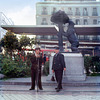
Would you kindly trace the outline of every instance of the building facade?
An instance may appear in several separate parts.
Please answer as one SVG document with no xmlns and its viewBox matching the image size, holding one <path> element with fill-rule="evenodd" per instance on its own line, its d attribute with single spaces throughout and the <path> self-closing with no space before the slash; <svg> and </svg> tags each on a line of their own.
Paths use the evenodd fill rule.
<svg viewBox="0 0 100 100">
<path fill-rule="evenodd" d="M 36 24 L 39 25 L 53 25 L 55 24 L 51 22 L 50 19 L 53 13 L 57 11 L 62 10 L 66 12 L 64 13 L 67 13 L 70 19 L 77 25 L 100 25 L 100 1 L 97 2 L 96 0 L 44 0 L 44 2 L 38 2 L 36 5 Z M 99 33 L 98 35 L 85 35 L 85 32 L 84 35 L 78 35 L 79 41 L 82 42 L 86 41 L 97 42 L 95 41 L 99 42 L 100 41 L 100 37 Z M 57 36 L 56 35 L 54 36 L 46 36 L 46 35 L 44 36 L 40 35 L 42 36 L 37 36 L 38 39 L 45 40 L 57 40 Z M 70 46 L 70 45 L 67 41 L 67 45 Z M 66 38 L 63 39 L 66 40 Z"/>
<path fill-rule="evenodd" d="M 2 28 L 1 29 L 1 25 L 13 25 L 14 24 L 12 20 L 7 18 L 5 14 L 2 12 L 0 12 L 0 41 L 2 39 L 6 32 L 7 31 Z"/>
<path fill-rule="evenodd" d="M 75 22 L 76 25 L 95 25 L 100 24 L 100 2 L 98 2 L 94 0 L 72 0 L 74 1 L 68 0 L 46 0 L 43 2 L 38 2 L 36 6 L 36 20 L 37 18 L 36 23 L 38 25 L 51 25 L 53 24 L 50 20 L 52 13 L 53 13 L 59 10 L 62 10 L 66 12 L 70 18 L 71 19 Z"/>
</svg>

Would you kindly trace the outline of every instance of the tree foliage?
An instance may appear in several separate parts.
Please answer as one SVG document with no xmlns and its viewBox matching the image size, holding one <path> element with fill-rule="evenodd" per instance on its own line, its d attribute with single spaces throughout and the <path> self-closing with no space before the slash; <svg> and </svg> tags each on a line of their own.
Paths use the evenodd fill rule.
<svg viewBox="0 0 100 100">
<path fill-rule="evenodd" d="M 10 56 L 12 56 L 12 52 L 17 49 L 18 49 L 19 46 L 18 39 L 16 36 L 17 35 L 13 35 L 15 34 L 10 31 L 9 30 L 1 41 L 1 45 L 5 48 L 6 52 L 10 53 Z"/>
<path fill-rule="evenodd" d="M 10 57 L 6 55 L 4 56 L 3 56 L 1 61 L 2 61 L 1 73 L 5 75 L 7 76 L 5 77 L 21 77 L 30 76 L 30 66 L 25 63 L 21 58 L 20 60 L 20 57 L 16 55 L 15 60 L 12 60 L 11 57 Z"/>
<path fill-rule="evenodd" d="M 30 40 L 30 38 L 26 36 L 22 36 L 20 39 L 20 46 L 23 47 L 30 46 L 31 45 Z"/>
<path fill-rule="evenodd" d="M 0 47 L 4 47 L 4 39 L 3 37 L 0 41 Z"/>
<path fill-rule="evenodd" d="M 30 40 L 31 46 L 32 48 L 33 44 L 37 45 L 35 44 L 40 44 L 40 41 L 35 38 L 31 38 Z"/>
<path fill-rule="evenodd" d="M 92 74 L 98 73 L 100 72 L 100 59 L 99 61 L 100 57 L 96 56 L 84 56 L 84 65 L 86 70 L 86 74 L 89 75 L 91 74 L 91 72 L 92 70 Z"/>
<path fill-rule="evenodd" d="M 18 39 L 15 34 L 14 36 L 14 33 L 13 33 L 9 31 L 8 31 L 4 37 L 4 47 L 8 49 L 9 51 L 12 50 L 19 48 L 18 47 Z"/>
<path fill-rule="evenodd" d="M 91 68 L 92 62 L 92 57 L 90 56 L 85 56 L 84 59 L 84 65 L 86 70 L 86 74 L 89 75 L 90 74 L 89 69 Z"/>
</svg>

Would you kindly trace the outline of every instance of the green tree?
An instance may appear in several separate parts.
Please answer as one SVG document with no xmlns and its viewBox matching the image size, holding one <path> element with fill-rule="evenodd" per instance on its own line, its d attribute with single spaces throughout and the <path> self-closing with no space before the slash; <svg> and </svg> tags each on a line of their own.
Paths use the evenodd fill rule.
<svg viewBox="0 0 100 100">
<path fill-rule="evenodd" d="M 26 50 L 26 46 L 31 46 L 30 39 L 30 38 L 24 35 L 22 36 L 21 37 L 19 41 L 20 46 L 21 50 L 21 54 L 24 58 L 24 62 L 25 60 L 25 55 L 26 57 L 25 52 L 22 48 L 25 48 Z"/>
<path fill-rule="evenodd" d="M 2 52 L 1 46 L 2 47 L 4 47 L 4 39 L 3 37 L 0 41 L 0 52 Z"/>
<path fill-rule="evenodd" d="M 10 53 L 10 56 L 12 56 L 12 52 L 17 49 L 18 49 L 19 44 L 18 41 L 18 37 L 17 39 L 16 35 L 13 35 L 15 34 L 10 31 L 8 31 L 2 40 L 2 42 L 1 42 L 3 47 L 4 47 L 7 53 Z"/>
<path fill-rule="evenodd" d="M 0 47 L 4 47 L 4 39 L 3 37 L 0 41 Z"/>
<path fill-rule="evenodd" d="M 30 38 L 26 36 L 22 36 L 20 39 L 20 46 L 26 48 L 26 46 L 30 46 L 31 44 L 30 42 Z"/>
<path fill-rule="evenodd" d="M 31 49 L 34 44 L 37 45 L 35 44 L 40 44 L 40 41 L 35 38 L 31 38 L 30 41 L 31 45 Z"/>
</svg>

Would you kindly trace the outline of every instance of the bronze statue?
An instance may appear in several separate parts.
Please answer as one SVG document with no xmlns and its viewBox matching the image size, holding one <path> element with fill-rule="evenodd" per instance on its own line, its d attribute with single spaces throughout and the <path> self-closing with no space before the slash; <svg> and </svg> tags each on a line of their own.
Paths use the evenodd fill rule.
<svg viewBox="0 0 100 100">
<path fill-rule="evenodd" d="M 63 49 L 63 40 L 62 36 L 68 37 L 67 38 L 68 40 L 71 44 L 71 48 L 72 52 L 78 52 L 78 50 L 79 42 L 76 34 L 75 31 L 74 25 L 75 25 L 73 21 L 72 22 L 64 11 L 59 10 L 58 12 L 54 13 L 53 14 L 51 17 L 51 21 L 57 24 L 58 24 L 59 32 L 58 31 L 58 36 L 59 46 L 60 52 L 61 52 L 65 51 Z"/>
</svg>

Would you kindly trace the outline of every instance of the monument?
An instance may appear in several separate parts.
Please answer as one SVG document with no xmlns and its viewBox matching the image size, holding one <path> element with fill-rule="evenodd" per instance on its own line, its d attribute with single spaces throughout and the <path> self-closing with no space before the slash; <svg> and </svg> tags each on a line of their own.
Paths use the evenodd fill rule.
<svg viewBox="0 0 100 100">
<path fill-rule="evenodd" d="M 58 24 L 59 31 L 57 35 L 58 35 L 58 39 L 60 52 L 64 51 L 63 50 L 63 41 L 62 36 L 68 37 L 67 38 L 68 40 L 71 44 L 71 49 L 74 53 L 74 51 L 77 52 L 78 50 L 79 42 L 75 32 L 74 25 L 75 25 L 73 21 L 71 21 L 65 12 L 60 10 L 61 11 L 59 11 L 55 13 L 54 12 L 51 18 L 51 21 L 57 24 Z"/>
<path fill-rule="evenodd" d="M 75 34 L 74 22 L 70 20 L 67 14 L 63 11 L 59 10 L 58 12 L 54 13 L 53 14 L 51 17 L 51 21 L 57 24 L 58 26 L 59 31 L 58 32 L 57 34 L 58 38 L 58 44 L 60 53 L 63 53 L 65 59 L 66 67 L 67 70 L 66 71 L 64 74 L 64 78 L 66 82 L 66 80 L 75 81 L 84 81 L 86 78 L 86 76 L 84 72 L 85 68 L 84 70 L 84 60 L 82 55 L 79 51 L 78 49 L 79 43 L 77 36 L 76 32 Z M 62 36 L 68 37 L 67 38 L 68 40 L 71 44 L 71 48 L 72 52 L 64 52 L 63 45 L 63 40 Z M 50 58 L 49 69 L 50 67 L 49 72 L 50 72 L 49 75 L 50 77 L 52 74 L 52 69 L 51 71 L 52 64 L 54 53 L 52 53 Z"/>
</svg>

